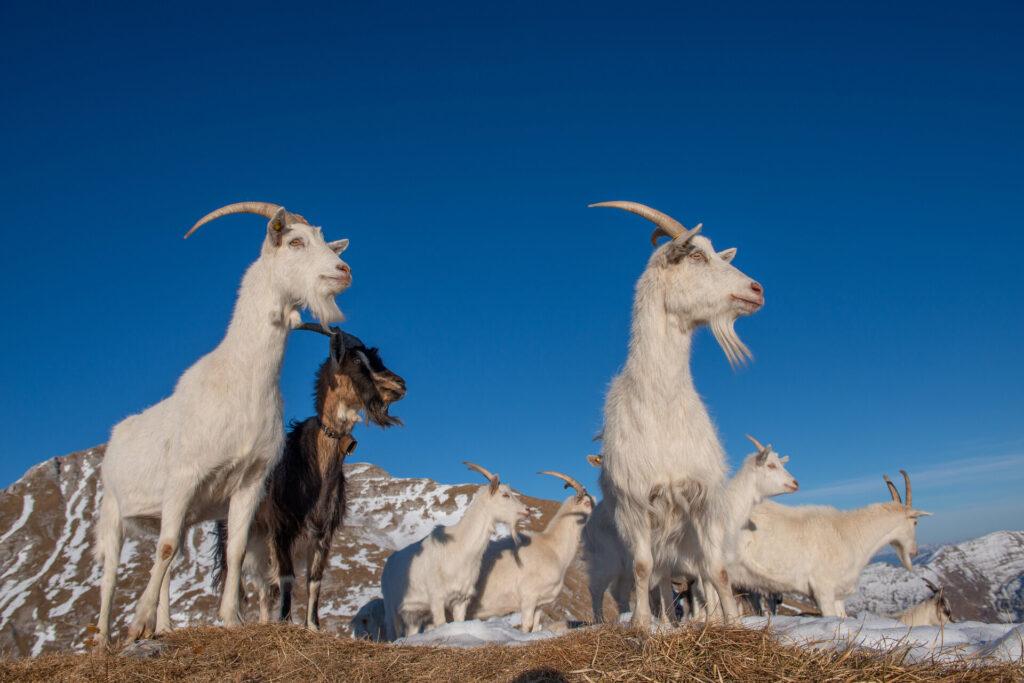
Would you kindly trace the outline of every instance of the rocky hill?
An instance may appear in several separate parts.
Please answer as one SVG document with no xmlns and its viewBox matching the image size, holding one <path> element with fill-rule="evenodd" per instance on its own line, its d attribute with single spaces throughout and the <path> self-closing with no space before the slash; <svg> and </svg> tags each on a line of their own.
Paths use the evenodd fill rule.
<svg viewBox="0 0 1024 683">
<path fill-rule="evenodd" d="M 92 521 L 98 508 L 99 470 L 104 450 L 99 447 L 44 461 L 0 493 L 0 652 L 17 657 L 84 647 L 98 610 L 98 569 L 91 557 Z M 434 525 L 455 523 L 465 508 L 476 484 L 445 485 L 426 479 L 393 477 L 371 464 L 357 463 L 348 466 L 349 506 L 345 526 L 338 534 L 322 591 L 321 616 L 325 631 L 347 633 L 349 619 L 367 602 L 379 595 L 379 575 L 387 554 L 425 535 Z M 936 549 L 918 572 L 946 586 L 958 616 L 986 621 L 1024 621 L 1024 532 L 1001 532 L 968 542 Z M 213 580 L 212 541 L 209 524 L 188 531 L 182 554 L 173 566 L 172 612 L 176 625 L 214 623 L 218 599 Z M 881 563 L 869 566 L 861 582 L 859 594 L 849 601 L 851 611 L 895 612 L 928 594 L 923 582 L 899 568 Z M 152 539 L 130 535 L 125 544 L 115 605 L 115 631 L 125 628 L 146 579 L 153 547 Z M 588 620 L 590 609 L 582 563 L 578 560 L 567 575 L 567 585 L 561 599 L 547 611 L 553 619 Z M 557 508 L 557 502 L 525 497 L 536 510 L 530 528 L 540 528 Z M 302 605 L 303 585 L 300 577 L 296 598 Z M 248 617 L 255 618 L 255 604 L 251 604 Z"/>
</svg>

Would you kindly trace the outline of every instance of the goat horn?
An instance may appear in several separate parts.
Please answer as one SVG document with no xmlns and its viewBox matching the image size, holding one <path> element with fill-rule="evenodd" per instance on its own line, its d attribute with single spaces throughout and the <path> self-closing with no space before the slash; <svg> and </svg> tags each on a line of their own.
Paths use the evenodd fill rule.
<svg viewBox="0 0 1024 683">
<path fill-rule="evenodd" d="M 659 227 L 651 235 L 652 245 L 656 246 L 658 239 L 662 236 L 666 236 L 673 240 L 681 238 L 687 239 L 698 233 L 702 226 L 698 225 L 690 231 L 681 223 L 668 215 L 640 203 L 628 201 L 608 201 L 588 205 L 588 208 L 602 207 L 617 208 L 636 214 L 652 222 Z"/>
<path fill-rule="evenodd" d="M 926 578 L 922 577 L 923 582 L 926 584 L 929 589 L 933 591 L 933 593 L 938 594 L 942 590 L 937 586 L 933 582 Z"/>
<path fill-rule="evenodd" d="M 759 453 L 767 450 L 766 447 L 761 444 L 756 438 L 751 435 L 747 434 L 746 437 L 755 447 Z"/>
<path fill-rule="evenodd" d="M 202 218 L 184 235 L 185 240 L 200 227 L 216 219 L 227 215 L 241 213 L 249 213 L 259 215 L 268 219 L 272 218 L 281 207 L 275 204 L 264 202 L 250 201 L 246 202 L 240 202 L 221 207 L 209 213 Z M 289 213 L 289 218 L 294 222 L 308 225 L 306 219 L 299 214 Z"/>
<path fill-rule="evenodd" d="M 904 479 L 905 483 L 905 504 L 908 508 L 912 506 L 912 491 L 910 479 L 908 474 L 905 470 L 901 469 L 900 472 Z"/>
<path fill-rule="evenodd" d="M 498 476 L 493 474 L 483 467 L 469 461 L 463 461 L 463 464 L 467 466 L 468 468 L 481 474 L 493 484 L 499 481 Z"/>
<path fill-rule="evenodd" d="M 336 328 L 332 328 L 318 323 L 313 323 L 305 322 L 292 329 L 316 332 L 331 337 L 336 333 Z"/>
<path fill-rule="evenodd" d="M 542 471 L 538 474 L 546 474 L 560 479 L 565 482 L 565 488 L 572 487 L 580 497 L 587 495 L 586 488 L 579 482 L 575 479 L 565 474 L 554 471 Z"/>
<path fill-rule="evenodd" d="M 890 479 L 887 474 L 883 474 L 883 478 L 889 490 L 892 497 L 892 500 L 902 505 L 903 502 L 897 489 L 893 483 Z"/>
</svg>

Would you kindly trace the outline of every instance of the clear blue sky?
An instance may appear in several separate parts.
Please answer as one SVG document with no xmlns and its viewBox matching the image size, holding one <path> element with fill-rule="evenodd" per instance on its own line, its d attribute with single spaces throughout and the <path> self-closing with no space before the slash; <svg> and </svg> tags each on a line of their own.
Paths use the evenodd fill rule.
<svg viewBox="0 0 1024 683">
<path fill-rule="evenodd" d="M 880 474 L 904 467 L 916 475 L 918 504 L 938 514 L 921 526 L 923 542 L 958 538 L 997 528 L 1022 528 L 1024 469 L 1024 368 L 1019 253 L 1024 246 L 1023 11 L 1019 3 L 738 4 L 630 3 L 341 3 L 296 11 L 273 5 L 111 3 L 100 6 L 15 1 L 0 9 L 0 165 L 6 245 L 0 252 L 5 323 L 0 328 L 0 483 L 10 483 L 36 461 L 106 441 L 111 424 L 167 395 L 181 371 L 220 340 L 244 269 L 258 254 L 264 222 L 255 216 L 226 218 L 184 243 L 182 233 L 203 213 L 228 202 L 252 198 L 281 203 L 324 226 L 329 237 L 348 237 L 355 284 L 340 300 L 350 330 L 375 346 L 408 381 L 409 397 L 395 408 L 405 429 L 360 429 L 358 454 L 399 475 L 468 480 L 459 460 L 474 458 L 531 495 L 559 496 L 557 483 L 534 472 L 555 467 L 594 481 L 587 463 L 607 384 L 625 358 L 632 288 L 650 252 L 644 222 L 625 214 L 585 209 L 590 201 L 625 198 L 651 204 L 690 224 L 701 220 L 718 248 L 739 246 L 736 265 L 766 286 L 768 306 L 736 327 L 757 356 L 752 367 L 733 373 L 708 333 L 697 339 L 694 372 L 734 464 L 748 451 L 747 431 L 787 452 L 806 492 L 789 500 L 852 506 L 887 498 Z M 325 350 L 322 340 L 296 335 L 288 349 L 282 381 L 288 416 L 309 415 L 312 375 Z"/>
</svg>

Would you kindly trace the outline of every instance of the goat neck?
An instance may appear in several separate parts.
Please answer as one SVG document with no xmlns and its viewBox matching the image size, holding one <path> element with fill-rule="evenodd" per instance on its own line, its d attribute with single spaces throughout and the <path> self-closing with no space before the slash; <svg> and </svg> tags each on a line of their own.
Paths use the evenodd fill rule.
<svg viewBox="0 0 1024 683">
<path fill-rule="evenodd" d="M 876 553 L 896 538 L 899 526 L 903 523 L 906 514 L 901 506 L 897 507 L 890 503 L 876 503 L 849 512 L 842 516 L 840 524 L 847 527 L 850 531 L 843 536 L 858 553 L 857 559 L 861 566 L 865 566 Z"/>
<path fill-rule="evenodd" d="M 292 302 L 288 301 L 274 288 L 268 264 L 262 257 L 251 265 L 244 275 L 231 320 L 224 338 L 220 344 L 210 355 L 216 354 L 228 359 L 228 365 L 239 370 L 242 377 L 262 378 L 276 390 L 288 331 L 288 317 L 294 306 Z"/>
</svg>

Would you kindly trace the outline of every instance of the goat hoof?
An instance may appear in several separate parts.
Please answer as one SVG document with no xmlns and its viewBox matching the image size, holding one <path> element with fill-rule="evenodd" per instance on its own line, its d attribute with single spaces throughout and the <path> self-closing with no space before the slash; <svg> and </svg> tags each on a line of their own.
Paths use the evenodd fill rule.
<svg viewBox="0 0 1024 683">
<path fill-rule="evenodd" d="M 128 631 L 127 638 L 130 641 L 136 641 L 144 639 L 148 637 L 152 634 L 152 630 L 146 621 L 141 621 L 136 620 L 130 627 Z"/>
</svg>

